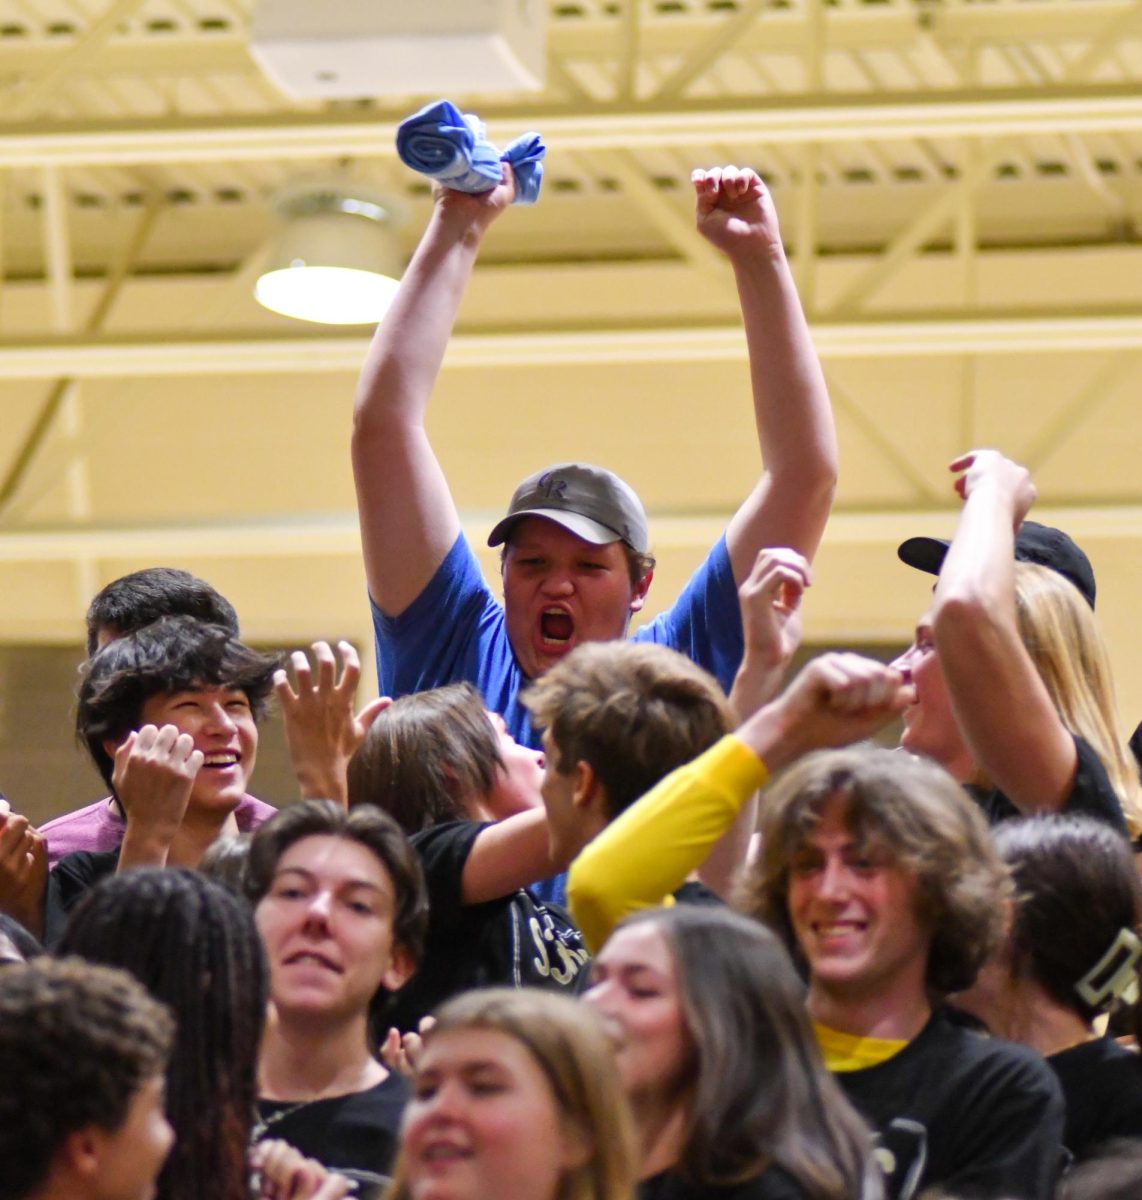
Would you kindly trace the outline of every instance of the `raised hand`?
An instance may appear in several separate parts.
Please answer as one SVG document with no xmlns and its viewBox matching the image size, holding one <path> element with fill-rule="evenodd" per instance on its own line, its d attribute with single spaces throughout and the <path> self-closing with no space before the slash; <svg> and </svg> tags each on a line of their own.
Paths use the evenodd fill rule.
<svg viewBox="0 0 1142 1200">
<path fill-rule="evenodd" d="M 739 589 L 744 645 L 743 661 L 731 693 L 731 700 L 740 718 L 744 718 L 776 694 L 789 663 L 800 644 L 802 631 L 801 604 L 804 591 L 811 583 L 811 568 L 804 556 L 789 548 L 767 548 L 760 551 L 749 575 Z"/>
<path fill-rule="evenodd" d="M 433 200 L 442 219 L 470 224 L 481 231 L 487 228 L 497 216 L 510 206 L 515 198 L 516 190 L 514 173 L 510 165 L 504 161 L 502 182 L 488 192 L 473 194 L 446 187 L 438 183 L 433 183 Z"/>
<path fill-rule="evenodd" d="M 203 752 L 195 748 L 193 738 L 173 725 L 156 726 L 148 724 L 129 734 L 116 750 L 112 780 L 114 791 L 127 815 L 126 845 L 129 838 L 133 848 L 142 844 L 155 855 L 155 865 L 165 865 L 165 854 L 181 825 L 196 778 L 204 760 Z M 130 865 L 141 865 L 150 858 L 132 861 Z"/>
<path fill-rule="evenodd" d="M 714 245 L 731 256 L 741 247 L 756 245 L 766 248 L 781 250 L 781 242 L 776 211 L 768 190 L 758 174 L 752 169 L 726 166 L 709 170 L 695 169 L 691 175 L 696 197 L 696 222 L 699 232 Z"/>
<path fill-rule="evenodd" d="M 316 666 L 316 676 L 305 653 L 297 650 L 290 656 L 295 683 L 292 687 L 285 669 L 275 672 L 274 686 L 282 711 L 290 756 L 303 798 L 331 798 L 346 806 L 348 802 L 346 774 L 348 761 L 360 745 L 374 719 L 393 701 L 386 697 L 376 698 L 354 715 L 353 705 L 360 674 L 360 660 L 354 647 L 344 640 L 338 643 L 341 666 L 339 679 L 336 659 L 328 643 L 319 640 L 311 647 Z"/>
<path fill-rule="evenodd" d="M 959 456 L 949 465 L 949 469 L 958 475 L 954 485 L 957 493 L 965 502 L 982 489 L 994 488 L 999 496 L 1006 497 L 1012 507 L 1014 527 L 1017 531 L 1037 498 L 1037 490 L 1027 469 L 994 449 L 977 449 Z"/>
<path fill-rule="evenodd" d="M 24 815 L 12 812 L 8 801 L 0 796 L 0 910 L 9 914 L 37 936 L 42 932 L 42 914 L 48 869 L 46 842 Z"/>
<path fill-rule="evenodd" d="M 791 548 L 767 548 L 760 551 L 750 574 L 739 590 L 746 655 L 752 654 L 767 665 L 786 667 L 799 646 L 801 638 L 801 603 L 805 589 L 811 584 L 811 568 L 804 556 Z"/>
<path fill-rule="evenodd" d="M 403 1034 L 395 1027 L 391 1027 L 381 1046 L 379 1056 L 383 1064 L 391 1070 L 408 1077 L 413 1077 L 422 1050 L 424 1037 L 435 1024 L 435 1018 L 429 1015 L 421 1018 L 416 1032 L 407 1032 Z"/>
<path fill-rule="evenodd" d="M 830 653 L 811 660 L 778 699 L 765 707 L 738 732 L 764 758 L 771 769 L 786 765 L 810 750 L 842 746 L 869 736 L 908 706 L 915 698 L 914 688 L 896 667 L 852 653 Z"/>
</svg>

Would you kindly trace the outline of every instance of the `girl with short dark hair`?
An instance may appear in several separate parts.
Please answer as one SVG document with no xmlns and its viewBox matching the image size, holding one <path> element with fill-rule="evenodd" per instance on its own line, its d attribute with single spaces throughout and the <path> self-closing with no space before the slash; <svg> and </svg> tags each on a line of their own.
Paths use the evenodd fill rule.
<svg viewBox="0 0 1142 1200">
<path fill-rule="evenodd" d="M 1003 823 L 995 831 L 996 849 L 1012 870 L 1016 893 L 1006 938 L 971 990 L 956 997 L 953 1003 L 981 1019 L 994 1035 L 1025 1043 L 1043 1054 L 1062 1084 L 1067 1110 L 1064 1143 L 1079 1162 L 1113 1138 L 1142 1138 L 1142 1057 L 1096 1030 L 1097 1018 L 1120 1009 L 1127 1013 L 1135 1038 L 1142 1029 L 1142 1014 L 1138 1002 L 1142 968 L 1142 887 L 1128 843 L 1106 824 L 1084 816 L 1053 815 Z"/>
</svg>

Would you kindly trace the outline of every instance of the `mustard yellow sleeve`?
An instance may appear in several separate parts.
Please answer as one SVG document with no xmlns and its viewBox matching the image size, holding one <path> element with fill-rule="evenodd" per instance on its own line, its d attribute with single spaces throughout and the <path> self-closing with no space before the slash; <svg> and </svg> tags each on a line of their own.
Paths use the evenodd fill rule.
<svg viewBox="0 0 1142 1200">
<path fill-rule="evenodd" d="M 660 905 L 703 862 L 716 842 L 724 835 L 749 797 L 764 784 L 769 775 L 763 762 L 735 735 L 727 735 L 701 756 L 670 774 L 607 826 L 576 858 L 569 872 L 567 892 L 570 911 L 592 953 L 599 949 L 620 919 L 639 909 Z"/>
</svg>

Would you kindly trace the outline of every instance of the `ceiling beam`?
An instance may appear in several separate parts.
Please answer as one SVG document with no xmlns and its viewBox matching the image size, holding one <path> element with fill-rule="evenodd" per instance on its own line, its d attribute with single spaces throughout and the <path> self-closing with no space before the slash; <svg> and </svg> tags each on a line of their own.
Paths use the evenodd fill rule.
<svg viewBox="0 0 1142 1200">
<path fill-rule="evenodd" d="M 75 391 L 76 379 L 65 375 L 55 381 L 0 483 L 0 518 L 10 518 L 21 486 L 47 441 L 61 412 L 68 407 L 78 413 Z M 136 220 L 130 236 L 118 248 L 95 305 L 84 322 L 84 334 L 90 336 L 100 332 L 130 276 L 130 272 L 151 232 L 161 206 L 151 194 Z M 82 454 L 82 438 L 73 438 L 72 458 Z M 63 473 L 71 468 L 70 460 Z"/>
<path fill-rule="evenodd" d="M 922 14 L 943 45 L 1036 40 L 1080 44 L 1110 28 L 1110 23 L 1133 8 L 1135 0 L 1023 0 L 1018 4 L 944 3 L 920 13 L 913 6 L 900 4 L 836 6 L 829 13 L 829 45 L 836 50 L 896 48 L 915 42 Z M 189 27 L 150 35 L 133 29 L 109 40 L 97 56 L 72 65 L 72 78 L 106 78 L 121 75 L 143 78 L 150 76 L 261 74 L 248 51 L 248 29 L 237 23 L 229 29 L 201 31 Z M 548 26 L 550 50 L 560 57 L 597 61 L 613 61 L 617 42 L 627 35 L 623 27 L 639 0 L 627 0 L 618 16 L 553 17 Z M 723 25 L 725 14 L 697 7 L 660 16 L 649 6 L 640 18 L 640 53 L 645 60 L 682 56 Z M 748 53 L 799 53 L 804 45 L 806 14 L 802 8 L 767 10 L 763 24 L 741 29 L 735 49 Z M 45 73 L 78 39 L 59 36 L 13 39 L 4 48 L 5 73 L 13 79 Z"/>
<path fill-rule="evenodd" d="M 68 211 L 59 170 L 51 166 L 45 166 L 41 173 L 44 201 L 41 216 L 42 237 L 51 304 L 51 318 L 53 329 L 58 333 L 69 333 L 73 325 L 73 265 Z"/>
<path fill-rule="evenodd" d="M 58 527 L 0 532 L 0 563 L 71 561 L 84 557 L 165 561 L 173 557 L 209 559 L 347 557 L 357 560 L 360 555 L 360 532 L 355 512 L 292 515 L 280 519 L 178 525 Z M 823 537 L 823 546 L 896 544 L 905 537 L 932 533 L 932 513 L 955 514 L 952 502 L 921 506 L 911 501 L 903 508 L 833 510 Z M 1133 495 L 1098 505 L 1045 505 L 1035 513 L 1038 520 L 1064 527 L 1080 541 L 1142 537 L 1142 506 Z M 655 549 L 706 548 L 723 532 L 729 511 L 682 516 L 650 514 Z M 462 515 L 463 529 L 475 546 L 483 543 L 488 529 L 501 513 L 467 510 Z"/>
<path fill-rule="evenodd" d="M 1133 4 L 1106 21 L 1102 27 L 1096 29 L 1096 35 L 1076 58 L 1068 64 L 1064 77 L 1066 83 L 1078 82 L 1090 78 L 1098 68 L 1142 23 L 1142 0 L 1136 0 Z"/>
<path fill-rule="evenodd" d="M 961 207 L 981 185 L 1012 147 L 1008 138 L 986 145 L 982 154 L 974 155 L 971 165 L 931 203 L 917 214 L 905 229 L 896 234 L 880 255 L 846 286 L 829 308 L 838 317 L 855 314 L 866 301 L 933 237 L 952 221 Z"/>
<path fill-rule="evenodd" d="M 1059 451 L 1078 430 L 1092 421 L 1101 406 L 1138 364 L 1137 353 L 1121 352 L 1101 360 L 1095 376 L 1059 411 L 1055 413 L 1021 454 L 1021 460 L 1034 474 Z"/>
<path fill-rule="evenodd" d="M 620 48 L 615 90 L 616 100 L 629 102 L 635 99 L 638 91 L 638 76 L 640 60 L 642 17 L 640 11 L 640 0 L 625 0 L 621 21 Z"/>
<path fill-rule="evenodd" d="M 654 99 L 676 99 L 682 96 L 690 84 L 702 76 L 724 54 L 733 47 L 760 16 L 768 4 L 768 0 L 745 0 L 744 5 L 731 15 L 722 15 L 714 28 L 699 44 L 690 47 L 682 60 L 658 86 L 654 94 Z"/>
<path fill-rule="evenodd" d="M 485 111 L 484 115 L 493 136 L 530 127 L 540 129 L 548 144 L 564 151 L 730 145 L 798 144 L 806 141 L 837 142 L 952 137 L 980 137 L 1142 129 L 1142 94 L 1135 84 L 1074 86 L 1069 88 L 915 93 L 896 99 L 835 93 L 727 104 L 725 99 L 670 105 L 602 104 L 572 113 L 561 107 Z M 330 158 L 349 155 L 366 159 L 393 159 L 397 122 L 366 113 L 331 116 L 325 113 L 239 119 L 170 119 L 114 123 L 0 125 L 0 167 L 60 166 Z"/>
<path fill-rule="evenodd" d="M 24 118 L 43 110 L 50 102 L 59 88 L 74 80 L 85 62 L 98 58 L 107 43 L 114 35 L 116 30 L 142 6 L 145 0 L 116 0 L 61 53 L 55 55 L 44 63 L 39 73 L 30 78 L 21 79 L 19 91 L 8 107 L 9 116 Z"/>
<path fill-rule="evenodd" d="M 916 504 L 930 507 L 942 498 L 930 479 L 926 478 L 911 456 L 899 448 L 891 436 L 898 431 L 885 428 L 884 423 L 872 415 L 840 382 L 835 373 L 826 372 L 826 382 L 834 410 L 855 426 L 879 455 L 885 464 L 910 490 Z"/>
<path fill-rule="evenodd" d="M 654 184 L 636 158 L 628 152 L 617 150 L 597 154 L 593 162 L 596 167 L 618 181 L 622 189 L 652 225 L 659 230 L 677 252 L 691 265 L 714 276 L 725 285 L 729 285 L 725 256 L 697 232 L 689 199 L 685 208 L 669 198 Z"/>
<path fill-rule="evenodd" d="M 812 316 L 817 310 L 817 260 L 820 231 L 820 196 L 819 171 L 820 147 L 815 143 L 808 143 L 801 148 L 798 165 L 799 179 L 796 194 L 792 264 L 798 292 L 805 312 Z"/>
<path fill-rule="evenodd" d="M 945 45 L 1030 40 L 1076 44 L 1088 40 L 1133 6 L 1135 0 L 1022 0 L 1017 4 L 988 4 L 948 0 L 938 5 L 919 5 L 912 3 L 838 4 L 829 8 L 829 47 L 839 50 L 895 48 L 914 43 L 920 29 L 932 29 Z M 694 4 L 689 11 L 655 15 L 650 5 L 643 22 L 643 57 L 678 57 L 718 30 L 725 18 L 722 11 Z M 808 16 L 803 4 L 769 8 L 761 22 L 739 30 L 735 50 L 751 53 L 796 53 L 803 47 Z M 549 25 L 551 43 L 564 56 L 586 58 L 614 53 L 615 18 L 552 20 Z"/>
<path fill-rule="evenodd" d="M 368 336 L 361 336 L 151 338 L 146 341 L 75 339 L 0 344 L 0 379 L 108 378 L 358 372 L 368 347 Z M 826 359 L 848 359 L 1127 350 L 1142 349 L 1142 313 L 1018 316 L 978 315 L 814 323 L 813 336 L 819 354 Z M 456 334 L 450 343 L 444 367 L 451 369 L 626 363 L 744 361 L 746 350 L 741 328 L 737 324 L 717 327 L 610 328 L 604 331 Z"/>
</svg>

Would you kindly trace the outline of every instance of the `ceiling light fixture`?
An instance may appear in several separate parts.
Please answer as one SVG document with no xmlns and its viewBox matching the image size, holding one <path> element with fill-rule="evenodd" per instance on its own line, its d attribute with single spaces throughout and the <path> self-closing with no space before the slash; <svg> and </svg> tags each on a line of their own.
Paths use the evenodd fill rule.
<svg viewBox="0 0 1142 1200">
<path fill-rule="evenodd" d="M 274 206 L 287 223 L 272 248 L 266 269 L 253 289 L 256 300 L 267 309 L 296 319 L 332 325 L 374 324 L 382 319 L 397 289 L 402 266 L 394 229 L 402 222 L 390 201 L 349 186 L 307 184 L 288 189 L 279 196 Z"/>
</svg>

